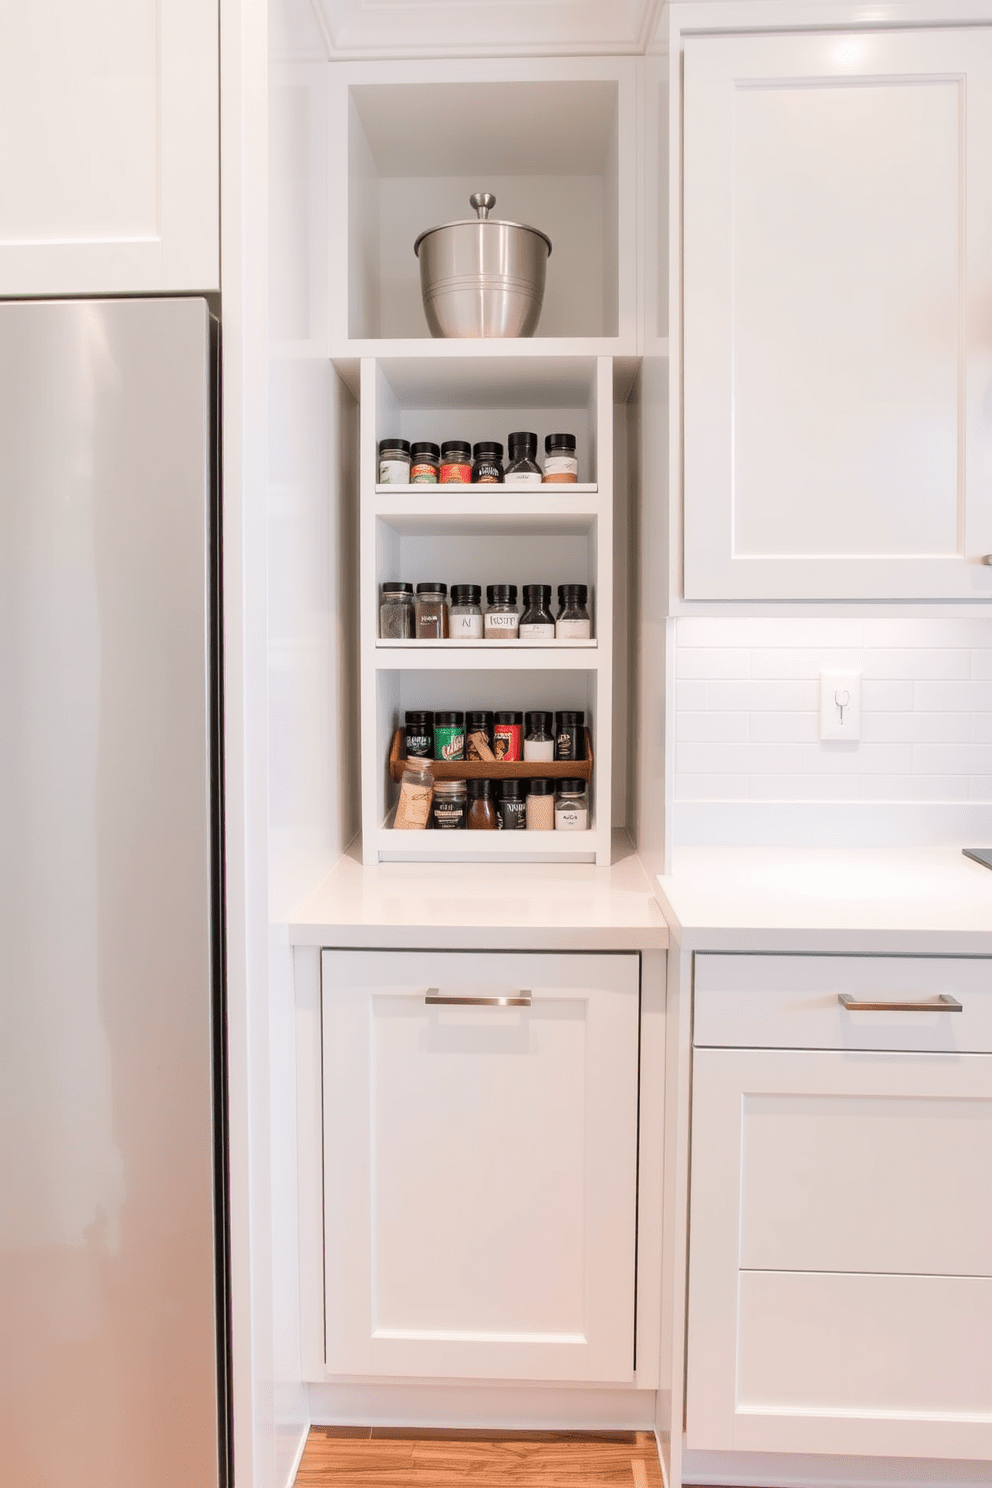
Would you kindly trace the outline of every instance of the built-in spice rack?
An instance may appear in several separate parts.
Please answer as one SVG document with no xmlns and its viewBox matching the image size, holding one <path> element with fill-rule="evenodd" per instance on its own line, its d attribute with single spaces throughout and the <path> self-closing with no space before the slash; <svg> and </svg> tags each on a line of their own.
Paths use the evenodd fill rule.
<svg viewBox="0 0 992 1488">
<path fill-rule="evenodd" d="M 593 773 L 593 753 L 590 729 L 584 731 L 585 745 L 585 758 L 576 760 L 537 761 L 533 760 L 505 761 L 466 760 L 442 761 L 417 758 L 415 762 L 419 768 L 430 770 L 436 779 L 531 779 L 546 778 L 559 779 L 572 778 L 591 781 Z M 401 727 L 394 734 L 389 757 L 389 767 L 392 780 L 399 784 L 407 764 L 405 733 Z"/>
</svg>

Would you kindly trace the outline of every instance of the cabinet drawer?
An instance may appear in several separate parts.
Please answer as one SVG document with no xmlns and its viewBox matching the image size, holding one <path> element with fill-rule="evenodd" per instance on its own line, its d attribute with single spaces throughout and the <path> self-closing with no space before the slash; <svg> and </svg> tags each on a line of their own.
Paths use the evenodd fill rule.
<svg viewBox="0 0 992 1488">
<path fill-rule="evenodd" d="M 694 962 L 694 1045 L 701 1047 L 805 1048 L 970 1053 L 992 1053 L 992 958 L 765 955 L 699 953 Z M 858 1002 L 931 1004 L 910 1011 L 849 1009 L 839 1001 L 843 994 Z M 961 1010 L 933 1010 L 940 996 L 954 998 Z"/>
</svg>

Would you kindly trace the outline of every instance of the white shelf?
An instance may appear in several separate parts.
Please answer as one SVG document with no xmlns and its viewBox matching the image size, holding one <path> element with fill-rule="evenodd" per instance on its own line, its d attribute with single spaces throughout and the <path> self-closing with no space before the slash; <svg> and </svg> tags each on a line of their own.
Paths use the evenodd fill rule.
<svg viewBox="0 0 992 1488">
<path fill-rule="evenodd" d="M 490 861 L 494 860 L 590 862 L 597 858 L 608 864 L 610 860 L 611 844 L 595 826 L 584 832 L 526 831 L 492 831 L 484 833 L 461 831 L 399 831 L 383 826 L 375 832 L 375 850 L 381 857 L 414 861 Z"/>
<path fill-rule="evenodd" d="M 466 493 L 483 503 L 495 514 L 504 506 L 503 493 L 525 495 L 535 502 L 545 500 L 546 511 L 558 510 L 549 498 L 560 500 L 563 496 L 584 495 L 599 492 L 597 483 L 542 483 L 538 486 L 506 481 L 495 489 L 500 494 L 494 494 L 491 486 L 458 482 L 419 484 L 375 484 L 376 496 L 423 497 L 426 503 L 436 502 L 431 514 L 448 514 L 452 498 Z M 526 503 L 519 503 L 520 511 L 527 510 Z"/>
<path fill-rule="evenodd" d="M 436 641 L 408 641 L 400 642 L 377 642 L 374 666 L 376 670 L 543 670 L 591 670 L 597 666 L 597 641 L 561 641 L 551 645 L 537 641 L 490 642 L 448 640 Z"/>
</svg>

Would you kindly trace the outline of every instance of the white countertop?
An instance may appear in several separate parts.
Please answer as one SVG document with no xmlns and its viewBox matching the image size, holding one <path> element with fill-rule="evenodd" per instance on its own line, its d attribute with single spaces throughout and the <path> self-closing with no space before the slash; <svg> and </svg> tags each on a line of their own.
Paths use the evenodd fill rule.
<svg viewBox="0 0 992 1488">
<path fill-rule="evenodd" d="M 667 920 L 683 947 L 864 952 L 876 951 L 992 953 L 992 871 L 948 847 L 909 849 L 783 849 L 698 847 L 675 849 L 671 873 L 658 877 L 658 892 Z"/>
<path fill-rule="evenodd" d="M 669 935 L 652 884 L 625 837 L 617 834 L 610 868 L 584 864 L 490 863 L 386 863 L 364 868 L 354 848 L 343 857 L 293 917 L 288 931 L 292 944 L 337 947 L 595 950 L 666 949 Z"/>
</svg>

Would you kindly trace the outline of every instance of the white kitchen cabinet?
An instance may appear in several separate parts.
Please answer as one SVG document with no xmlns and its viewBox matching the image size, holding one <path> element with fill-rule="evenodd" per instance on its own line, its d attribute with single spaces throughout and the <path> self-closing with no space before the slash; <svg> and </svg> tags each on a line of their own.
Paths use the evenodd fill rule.
<svg viewBox="0 0 992 1488">
<path fill-rule="evenodd" d="M 992 454 L 988 410 L 992 363 L 988 310 L 992 289 L 992 26 L 689 36 L 684 42 L 683 231 L 684 594 L 688 600 L 975 599 L 992 595 L 992 571 L 981 559 L 992 551 Z"/>
<path fill-rule="evenodd" d="M 685 1442 L 691 1449 L 984 1459 L 992 1453 L 992 967 L 987 959 L 696 954 Z M 842 1006 L 841 995 L 873 1005 L 863 1011 Z M 899 1001 L 919 1005 L 910 1011 L 885 1010 Z"/>
<path fill-rule="evenodd" d="M 32 4 L 3 6 L 0 23 L 0 295 L 10 296 L 218 290 L 219 286 L 218 7 L 195 0 L 106 0 L 97 7 L 72 0 L 40 0 Z"/>
<path fill-rule="evenodd" d="M 327 951 L 322 954 L 325 1320 L 327 1375 L 620 1382 L 633 1381 L 639 959 L 636 955 Z M 529 1005 L 479 1005 L 487 997 L 530 998 Z M 455 1002 L 432 1005 L 425 1000 L 432 987 Z"/>
</svg>

